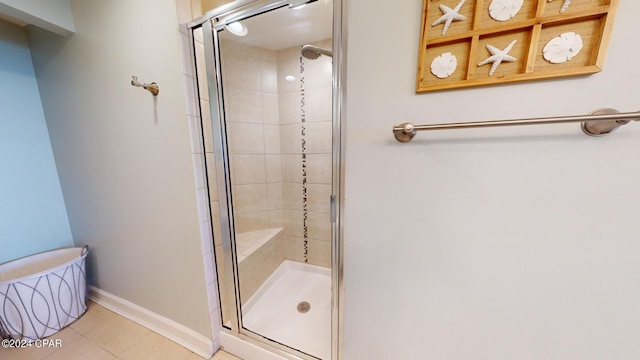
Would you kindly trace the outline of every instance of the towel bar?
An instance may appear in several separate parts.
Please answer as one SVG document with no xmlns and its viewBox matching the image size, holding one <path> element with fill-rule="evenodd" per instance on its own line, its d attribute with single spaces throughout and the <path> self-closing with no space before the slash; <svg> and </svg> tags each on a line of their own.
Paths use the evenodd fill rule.
<svg viewBox="0 0 640 360">
<path fill-rule="evenodd" d="M 640 121 L 640 112 L 621 113 L 614 109 L 608 108 L 597 110 L 585 116 L 572 116 L 522 119 L 475 122 L 423 125 L 414 125 L 413 123 L 407 122 L 401 124 L 393 127 L 393 133 L 396 139 L 400 142 L 409 142 L 415 135 L 417 131 L 440 130 L 471 128 L 509 126 L 554 124 L 565 123 L 582 122 L 581 127 L 584 133 L 591 136 L 602 136 L 610 133 L 617 128 L 630 122 L 631 120 Z"/>
</svg>

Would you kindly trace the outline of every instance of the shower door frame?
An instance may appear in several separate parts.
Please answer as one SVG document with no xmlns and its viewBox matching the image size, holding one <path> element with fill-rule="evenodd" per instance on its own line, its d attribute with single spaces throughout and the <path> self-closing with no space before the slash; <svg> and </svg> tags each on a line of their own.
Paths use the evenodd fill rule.
<svg viewBox="0 0 640 360">
<path fill-rule="evenodd" d="M 241 316 L 242 309 L 239 296 L 239 273 L 235 247 L 234 219 L 231 215 L 232 203 L 230 174 L 226 128 L 226 118 L 224 113 L 218 30 L 227 24 L 291 4 L 291 0 L 237 0 L 212 10 L 200 18 L 187 25 L 191 32 L 191 39 L 195 28 L 202 27 L 205 55 L 206 79 L 210 97 L 210 109 L 213 133 L 215 167 L 218 187 L 222 240 L 225 262 L 225 272 L 227 283 L 234 286 L 227 286 L 227 294 L 219 294 L 228 297 L 230 305 L 235 304 L 231 312 L 231 329 L 223 326 L 223 330 L 238 338 L 287 358 L 317 359 L 300 351 L 254 333 L 243 327 Z M 333 54 L 332 77 L 332 190 L 330 210 L 331 232 L 331 297 L 332 301 L 331 316 L 331 360 L 342 360 L 343 333 L 344 284 L 343 279 L 343 248 L 344 160 L 345 103 L 346 95 L 346 57 L 347 21 L 346 16 L 347 0 L 333 0 L 333 25 L 332 48 Z"/>
</svg>

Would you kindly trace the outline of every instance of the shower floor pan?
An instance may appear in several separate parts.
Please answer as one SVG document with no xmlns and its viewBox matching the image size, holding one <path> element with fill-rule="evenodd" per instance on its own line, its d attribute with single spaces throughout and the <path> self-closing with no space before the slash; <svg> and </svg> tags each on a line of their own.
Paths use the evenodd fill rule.
<svg viewBox="0 0 640 360">
<path fill-rule="evenodd" d="M 331 355 L 331 271 L 327 268 L 291 261 L 286 259 L 247 302 L 244 308 L 243 321 L 245 328 L 263 336 L 321 359 L 330 359 Z"/>
</svg>

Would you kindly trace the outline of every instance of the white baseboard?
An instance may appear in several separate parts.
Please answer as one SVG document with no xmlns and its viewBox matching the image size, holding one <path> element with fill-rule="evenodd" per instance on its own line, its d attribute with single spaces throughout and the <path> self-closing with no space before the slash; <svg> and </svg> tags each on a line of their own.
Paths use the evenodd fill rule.
<svg viewBox="0 0 640 360">
<path fill-rule="evenodd" d="M 95 287 L 89 285 L 89 298 L 96 303 L 118 314 L 143 326 L 167 338 L 192 351 L 202 357 L 208 359 L 212 356 L 216 348 L 214 341 L 172 320 L 157 314 L 137 305 Z"/>
</svg>

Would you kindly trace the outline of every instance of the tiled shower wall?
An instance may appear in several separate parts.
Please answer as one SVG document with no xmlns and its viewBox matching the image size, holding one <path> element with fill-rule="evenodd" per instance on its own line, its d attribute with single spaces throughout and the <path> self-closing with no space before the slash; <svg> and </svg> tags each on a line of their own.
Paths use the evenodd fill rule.
<svg viewBox="0 0 640 360">
<path fill-rule="evenodd" d="M 287 259 L 330 267 L 330 238 L 329 197 L 331 192 L 332 146 L 332 69 L 331 58 L 323 57 L 316 60 L 301 59 L 299 46 L 276 51 L 223 40 L 223 78 L 225 90 L 225 102 L 231 160 L 236 232 L 245 232 L 274 227 L 284 227 L 285 233 L 277 250 Z M 331 41 L 327 40 L 315 45 L 331 49 Z M 286 76 L 293 76 L 294 80 L 286 80 Z"/>
<path fill-rule="evenodd" d="M 279 50 L 277 54 L 278 66 L 278 92 L 281 160 L 282 168 L 282 216 L 285 226 L 285 256 L 289 259 L 327 267 L 330 267 L 330 243 L 331 231 L 329 213 L 332 173 L 332 65 L 331 58 L 323 56 L 315 60 L 301 58 L 299 45 L 288 49 Z M 331 50 L 331 39 L 313 44 Z M 291 81 L 286 80 L 287 75 L 295 76 L 295 80 Z"/>
<path fill-rule="evenodd" d="M 225 108 L 227 119 L 236 231 L 241 233 L 270 228 L 284 228 L 284 233 L 267 253 L 272 254 L 267 262 L 258 260 L 254 270 L 258 273 L 271 273 L 283 259 L 288 259 L 330 267 L 330 237 L 329 202 L 332 163 L 331 150 L 332 132 L 331 59 L 325 57 L 312 61 L 300 58 L 300 46 L 277 51 L 246 45 L 222 38 Z M 185 90 L 195 103 L 190 105 L 189 116 L 201 219 L 201 228 L 214 335 L 220 328 L 219 311 L 229 311 L 226 296 L 227 285 L 224 276 L 215 277 L 214 265 L 223 274 L 224 262 L 220 228 L 219 204 L 215 172 L 209 96 L 204 75 L 204 66 L 185 72 Z M 200 31 L 195 32 L 195 49 L 190 49 L 186 28 L 180 31 L 185 64 L 195 55 L 197 65 L 204 64 L 204 49 Z M 331 49 L 331 41 L 327 40 L 315 45 Z M 250 281 L 244 282 L 255 289 L 262 281 Z M 294 75 L 295 81 L 284 80 L 286 75 Z M 217 294 L 218 280 L 222 297 Z M 218 297 L 222 303 L 220 310 L 217 305 Z M 201 111 L 202 125 L 198 118 Z"/>
<path fill-rule="evenodd" d="M 245 45 L 222 38 L 221 45 L 225 111 L 228 135 L 234 210 L 234 223 L 236 232 L 241 233 L 275 227 L 282 227 L 280 212 L 282 205 L 282 190 L 280 152 L 280 142 L 276 51 Z"/>
</svg>

